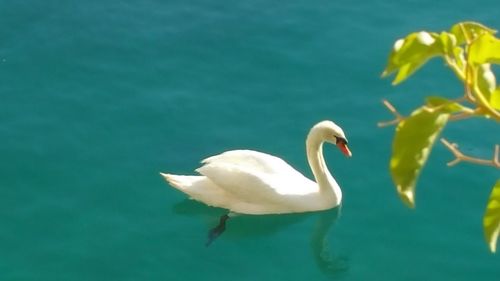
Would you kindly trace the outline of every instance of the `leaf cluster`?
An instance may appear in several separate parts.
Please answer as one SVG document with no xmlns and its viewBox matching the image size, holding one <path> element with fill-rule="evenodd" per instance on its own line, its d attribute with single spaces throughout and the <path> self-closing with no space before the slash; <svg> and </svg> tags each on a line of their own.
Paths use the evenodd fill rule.
<svg viewBox="0 0 500 281">
<path fill-rule="evenodd" d="M 433 58 L 440 57 L 464 85 L 464 94 L 454 99 L 450 99 L 439 96 L 429 96 L 423 105 L 414 110 L 409 116 L 403 117 L 388 102 L 384 102 L 397 119 L 384 124 L 390 124 L 397 123 L 392 148 L 392 156 L 390 162 L 390 172 L 398 193 L 403 202 L 412 209 L 415 205 L 415 187 L 421 171 L 425 165 L 436 140 L 448 122 L 475 117 L 482 117 L 500 122 L 500 89 L 497 85 L 495 75 L 492 69 L 491 64 L 500 64 L 500 40 L 495 35 L 496 31 L 479 23 L 473 22 L 461 22 L 454 25 L 447 31 L 443 31 L 439 33 L 423 31 L 412 33 L 396 41 L 389 56 L 386 68 L 383 72 L 382 77 L 396 74 L 392 84 L 397 85 L 406 80 L 428 61 Z M 485 236 L 491 251 L 496 251 L 496 243 L 500 230 L 500 179 L 494 186 L 488 203 L 483 221 Z M 471 161 L 477 164 L 490 163 L 485 160 Z M 498 151 L 492 162 L 498 163 Z M 466 159 L 476 159 L 470 156 Z"/>
</svg>

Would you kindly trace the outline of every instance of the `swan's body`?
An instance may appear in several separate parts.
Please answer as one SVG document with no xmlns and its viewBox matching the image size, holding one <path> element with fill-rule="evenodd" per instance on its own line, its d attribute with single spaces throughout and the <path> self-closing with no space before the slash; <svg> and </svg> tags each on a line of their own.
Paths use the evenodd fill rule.
<svg viewBox="0 0 500 281">
<path fill-rule="evenodd" d="M 342 199 L 341 189 L 326 167 L 322 151 L 324 141 L 336 144 L 345 155 L 351 156 L 344 133 L 340 127 L 330 121 L 322 121 L 312 128 L 307 138 L 306 144 L 308 161 L 317 182 L 315 182 L 305 177 L 280 158 L 267 154 L 250 150 L 233 150 L 202 160 L 203 166 L 197 169 L 199 176 L 190 176 L 166 174 L 161 174 L 172 186 L 187 194 L 193 199 L 200 201 L 208 205 L 227 209 L 234 213 L 247 214 L 272 214 L 306 212 L 324 210 L 338 206 Z"/>
</svg>

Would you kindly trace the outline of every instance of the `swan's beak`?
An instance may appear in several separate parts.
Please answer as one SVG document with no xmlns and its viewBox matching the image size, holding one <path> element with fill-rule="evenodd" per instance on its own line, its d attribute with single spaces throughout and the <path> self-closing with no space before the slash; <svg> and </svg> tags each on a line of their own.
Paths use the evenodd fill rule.
<svg viewBox="0 0 500 281">
<path fill-rule="evenodd" d="M 352 155 L 352 154 L 347 145 L 347 144 L 341 141 L 337 142 L 337 146 L 346 157 L 351 157 Z"/>
</svg>

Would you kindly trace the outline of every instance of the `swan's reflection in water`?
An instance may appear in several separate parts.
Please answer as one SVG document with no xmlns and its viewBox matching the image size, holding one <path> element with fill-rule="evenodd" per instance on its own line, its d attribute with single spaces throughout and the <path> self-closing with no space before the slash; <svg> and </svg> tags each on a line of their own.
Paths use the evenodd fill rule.
<svg viewBox="0 0 500 281">
<path fill-rule="evenodd" d="M 335 251 L 335 245 L 329 245 L 328 235 L 334 224 L 335 220 L 340 216 L 342 206 L 326 211 L 313 213 L 318 217 L 312 234 L 310 243 L 314 259 L 319 268 L 323 273 L 332 277 L 339 277 L 348 270 L 348 263 L 346 258 L 339 256 Z"/>
<path fill-rule="evenodd" d="M 308 218 L 313 218 L 315 221 L 310 241 L 310 245 L 315 262 L 322 273 L 334 278 L 339 277 L 348 270 L 348 265 L 347 259 L 339 256 L 335 251 L 335 247 L 329 243 L 328 236 L 336 220 L 340 216 L 341 206 L 330 210 L 318 212 L 295 214 L 273 215 L 254 216 L 250 215 L 244 215 L 232 217 L 227 223 L 225 232 L 221 236 L 236 237 L 240 238 L 247 237 L 267 236 L 285 229 L 290 226 L 298 223 Z M 174 206 L 174 212 L 183 215 L 203 217 L 208 223 L 207 234 L 209 229 L 217 225 L 220 217 L 228 212 L 224 209 L 212 208 L 198 202 L 186 199 Z M 202 240 L 199 245 L 203 245 Z"/>
</svg>

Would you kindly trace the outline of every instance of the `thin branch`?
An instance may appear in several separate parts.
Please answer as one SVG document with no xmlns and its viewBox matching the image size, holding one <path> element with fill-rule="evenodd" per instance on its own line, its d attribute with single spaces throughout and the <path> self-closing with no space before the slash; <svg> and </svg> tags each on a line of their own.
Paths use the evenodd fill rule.
<svg viewBox="0 0 500 281">
<path fill-rule="evenodd" d="M 455 157 L 455 159 L 447 163 L 448 166 L 453 166 L 461 162 L 468 162 L 480 165 L 492 166 L 500 169 L 500 162 L 499 158 L 500 150 L 500 145 L 495 145 L 495 148 L 493 158 L 489 160 L 468 156 L 463 154 L 458 148 L 458 144 L 448 142 L 445 138 L 441 138 L 441 142 L 448 148 Z"/>
<path fill-rule="evenodd" d="M 466 97 L 463 96 L 455 99 L 453 99 L 450 101 L 457 103 L 467 102 L 468 101 Z"/>
<path fill-rule="evenodd" d="M 461 112 L 463 113 L 458 113 L 450 116 L 448 120 L 451 121 L 455 121 L 467 119 L 473 117 L 474 117 L 474 115 L 468 112 Z"/>
<path fill-rule="evenodd" d="M 480 110 L 476 108 L 475 110 L 466 107 L 462 107 L 462 112 L 457 113 L 450 115 L 449 119 L 447 120 L 452 121 L 457 121 L 466 119 L 474 117 L 478 117 L 476 116 L 480 115 Z"/>
<path fill-rule="evenodd" d="M 469 81 L 468 74 L 464 84 L 465 90 L 464 88 L 465 94 L 464 92 L 464 97 L 467 101 L 471 103 L 476 104 L 476 100 L 472 93 L 471 87 L 469 83 L 473 83 Z M 468 67 L 467 69 L 467 74 L 468 72 Z"/>
<path fill-rule="evenodd" d="M 388 100 L 384 99 L 382 101 L 383 103 L 390 112 L 394 115 L 394 119 L 389 121 L 385 121 L 379 122 L 377 124 L 378 127 L 385 127 L 396 124 L 402 121 L 404 118 L 395 108 Z"/>
</svg>

